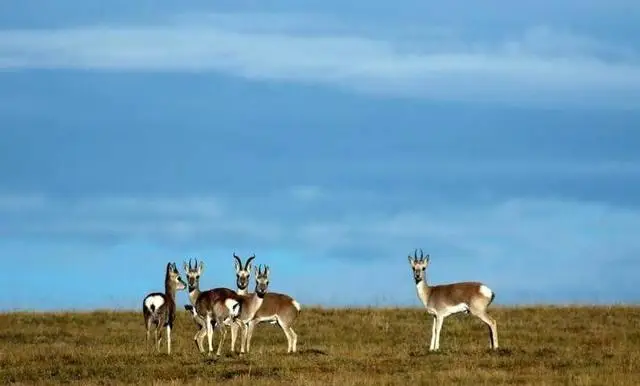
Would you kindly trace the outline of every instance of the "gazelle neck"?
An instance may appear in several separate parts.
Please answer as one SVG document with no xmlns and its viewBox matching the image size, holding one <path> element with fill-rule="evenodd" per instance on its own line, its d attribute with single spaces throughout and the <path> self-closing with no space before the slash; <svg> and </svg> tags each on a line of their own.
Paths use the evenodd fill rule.
<svg viewBox="0 0 640 386">
<path fill-rule="evenodd" d="M 172 281 L 166 280 L 165 283 L 165 295 L 169 298 L 175 303 L 176 293 L 177 292 L 176 285 L 171 282 Z"/>
<path fill-rule="evenodd" d="M 238 288 L 236 292 L 238 293 L 236 294 L 243 295 L 247 295 L 249 293 L 247 288 L 245 287 L 244 289 Z"/>
<path fill-rule="evenodd" d="M 429 297 L 430 289 L 426 282 L 426 278 L 424 278 L 416 283 L 417 294 L 419 299 L 420 299 L 425 306 L 427 305 Z"/>
<path fill-rule="evenodd" d="M 199 286 L 197 286 L 189 290 L 189 295 L 188 293 L 189 299 L 192 305 L 195 305 L 196 301 L 197 300 L 200 293 Z"/>
</svg>

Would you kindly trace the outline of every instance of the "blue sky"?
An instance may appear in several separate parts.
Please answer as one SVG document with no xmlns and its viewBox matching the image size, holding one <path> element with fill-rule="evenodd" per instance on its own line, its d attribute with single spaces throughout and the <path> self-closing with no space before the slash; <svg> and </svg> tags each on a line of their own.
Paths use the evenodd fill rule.
<svg viewBox="0 0 640 386">
<path fill-rule="evenodd" d="M 638 302 L 640 293 L 636 285 L 640 264 L 640 35 L 639 6 L 633 1 L 541 1 L 524 4 L 491 0 L 475 6 L 459 0 L 445 3 L 410 0 L 356 2 L 330 1 L 162 1 L 146 2 L 82 0 L 47 3 L 23 0 L 0 3 L 0 253 L 2 257 L 0 309 L 138 308 L 144 293 L 161 289 L 165 263 L 197 256 L 206 262 L 203 287 L 234 286 L 232 253 L 257 255 L 256 263 L 269 263 L 272 273 L 271 290 L 293 294 L 302 304 L 343 305 L 419 305 L 406 256 L 419 246 L 431 254 L 430 283 L 481 279 L 497 292 L 497 304 Z"/>
</svg>

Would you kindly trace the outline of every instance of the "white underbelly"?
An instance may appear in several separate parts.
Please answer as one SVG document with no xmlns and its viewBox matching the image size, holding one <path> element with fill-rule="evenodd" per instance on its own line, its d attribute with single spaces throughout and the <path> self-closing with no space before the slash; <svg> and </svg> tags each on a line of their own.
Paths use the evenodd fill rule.
<svg viewBox="0 0 640 386">
<path fill-rule="evenodd" d="M 266 322 L 273 324 L 276 324 L 277 322 L 277 317 L 276 315 L 273 315 L 269 316 L 265 316 L 256 318 L 259 323 Z"/>
</svg>

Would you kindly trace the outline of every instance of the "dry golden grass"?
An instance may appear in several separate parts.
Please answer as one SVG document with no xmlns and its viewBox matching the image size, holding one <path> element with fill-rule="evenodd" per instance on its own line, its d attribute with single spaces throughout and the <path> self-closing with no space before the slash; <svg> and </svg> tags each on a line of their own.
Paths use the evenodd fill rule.
<svg viewBox="0 0 640 386">
<path fill-rule="evenodd" d="M 232 385 L 250 384 L 259 385 L 382 385 L 386 384 L 461 385 L 636 385 L 640 384 L 640 307 L 555 307 L 507 308 L 491 307 L 491 312 L 498 322 L 501 350 L 489 352 L 487 329 L 479 320 L 465 315 L 452 316 L 444 322 L 440 353 L 427 353 L 431 330 L 431 319 L 421 309 L 303 309 L 296 326 L 299 339 L 297 355 L 286 355 L 286 339 L 277 326 L 263 324 L 256 328 L 250 356 L 238 357 L 229 355 L 229 333 L 225 347 L 225 355 L 216 361 L 199 355 L 192 340 L 196 328 L 184 310 L 180 313 L 173 335 L 173 352 L 171 356 L 150 352 L 145 345 L 142 313 L 124 312 L 57 313 L 18 313 L 0 314 L 0 383 L 43 384 L 144 384 L 167 385 L 226 383 Z"/>
</svg>

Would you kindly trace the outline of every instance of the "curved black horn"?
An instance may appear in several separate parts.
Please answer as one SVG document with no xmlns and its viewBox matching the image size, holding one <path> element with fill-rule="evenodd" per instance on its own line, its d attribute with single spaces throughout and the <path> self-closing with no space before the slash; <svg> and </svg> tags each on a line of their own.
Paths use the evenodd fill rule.
<svg viewBox="0 0 640 386">
<path fill-rule="evenodd" d="M 424 254 L 422 248 L 420 248 L 421 255 L 420 258 L 423 259 L 424 258 Z"/>
<path fill-rule="evenodd" d="M 242 263 L 240 257 L 235 254 L 235 253 L 234 251 L 233 256 L 237 261 L 238 264 L 241 269 L 242 267 Z"/>
<path fill-rule="evenodd" d="M 190 270 L 192 270 L 192 260 L 191 258 L 189 259 L 188 268 Z"/>
<path fill-rule="evenodd" d="M 245 265 L 244 269 L 247 270 L 250 262 L 254 259 L 255 259 L 255 254 L 254 254 L 248 258 L 245 264 Z"/>
<path fill-rule="evenodd" d="M 414 259 L 417 260 L 418 259 L 417 254 L 417 247 L 414 252 Z"/>
<path fill-rule="evenodd" d="M 198 261 L 196 257 L 195 262 L 194 270 L 195 269 L 199 268 L 198 267 Z"/>
</svg>

